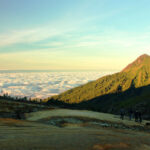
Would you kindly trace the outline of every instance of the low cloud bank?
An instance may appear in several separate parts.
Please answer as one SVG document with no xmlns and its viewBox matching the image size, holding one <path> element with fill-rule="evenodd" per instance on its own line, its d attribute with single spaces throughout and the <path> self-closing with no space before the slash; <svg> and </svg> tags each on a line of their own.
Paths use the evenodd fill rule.
<svg viewBox="0 0 150 150">
<path fill-rule="evenodd" d="M 24 97 L 24 96 L 32 98 L 46 98 L 51 96 L 56 95 L 67 90 L 86 83 L 97 79 L 102 76 L 108 74 L 110 74 L 110 72 L 35 72 L 31 73 L 27 72 L 22 72 L 24 73 L 0 73 L 0 95 L 7 93 L 12 96 Z"/>
</svg>

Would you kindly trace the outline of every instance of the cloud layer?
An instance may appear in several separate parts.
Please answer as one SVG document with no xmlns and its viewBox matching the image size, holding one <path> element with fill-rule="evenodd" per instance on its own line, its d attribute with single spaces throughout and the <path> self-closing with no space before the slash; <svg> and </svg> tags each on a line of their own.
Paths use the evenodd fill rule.
<svg viewBox="0 0 150 150">
<path fill-rule="evenodd" d="M 7 93 L 12 96 L 25 97 L 23 96 L 34 98 L 45 98 L 58 94 L 67 90 L 86 83 L 96 79 L 106 74 L 108 74 L 108 72 L 26 72 L 24 73 L 0 73 L 0 90 L 1 94 Z"/>
</svg>

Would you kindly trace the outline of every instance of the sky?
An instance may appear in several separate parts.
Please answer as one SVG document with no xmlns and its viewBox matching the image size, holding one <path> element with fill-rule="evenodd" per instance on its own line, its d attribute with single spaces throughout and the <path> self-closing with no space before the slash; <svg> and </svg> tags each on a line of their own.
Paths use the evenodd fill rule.
<svg viewBox="0 0 150 150">
<path fill-rule="evenodd" d="M 110 71 L 121 70 L 139 56 L 143 54 L 150 54 L 150 0 L 124 0 L 126 1 L 118 0 L 0 0 L 0 70 L 99 70 Z"/>
</svg>

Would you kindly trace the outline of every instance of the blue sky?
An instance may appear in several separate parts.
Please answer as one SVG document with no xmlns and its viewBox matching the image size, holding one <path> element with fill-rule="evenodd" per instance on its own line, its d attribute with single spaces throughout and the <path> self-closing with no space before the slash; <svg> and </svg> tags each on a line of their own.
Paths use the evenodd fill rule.
<svg viewBox="0 0 150 150">
<path fill-rule="evenodd" d="M 0 0 L 0 69 L 26 70 L 30 69 L 41 70 L 45 70 L 49 69 L 56 70 L 120 70 L 140 55 L 144 53 L 150 54 L 150 0 L 127 0 L 123 1 L 119 0 Z"/>
</svg>

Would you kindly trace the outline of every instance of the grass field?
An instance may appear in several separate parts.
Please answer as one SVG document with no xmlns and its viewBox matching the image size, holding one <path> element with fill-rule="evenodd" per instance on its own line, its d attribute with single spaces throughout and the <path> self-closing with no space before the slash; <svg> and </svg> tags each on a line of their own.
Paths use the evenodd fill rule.
<svg viewBox="0 0 150 150">
<path fill-rule="evenodd" d="M 99 121 L 104 121 L 108 123 L 107 119 L 111 118 L 111 122 L 114 124 L 119 124 L 123 123 L 129 126 L 135 125 L 134 121 L 122 121 L 116 116 L 111 115 L 107 114 L 96 114 L 95 112 L 83 111 L 74 110 L 74 111 L 69 110 L 55 109 L 57 110 L 41 111 L 26 115 L 28 120 L 0 119 L 0 150 L 150 150 L 150 134 L 147 129 L 147 131 L 140 131 L 122 128 L 123 127 L 115 128 L 116 127 L 102 126 L 101 124 L 97 124 L 99 119 Z M 58 126 L 54 124 L 49 124 L 49 121 L 58 121 L 58 119 L 66 119 L 65 122 L 61 122 L 65 126 Z M 136 124 L 140 126 L 144 126 L 144 122 L 142 125 Z M 48 114 L 46 116 L 43 114 Z M 69 118 L 71 120 L 69 123 Z M 95 124 L 92 122 L 96 122 Z"/>
</svg>

